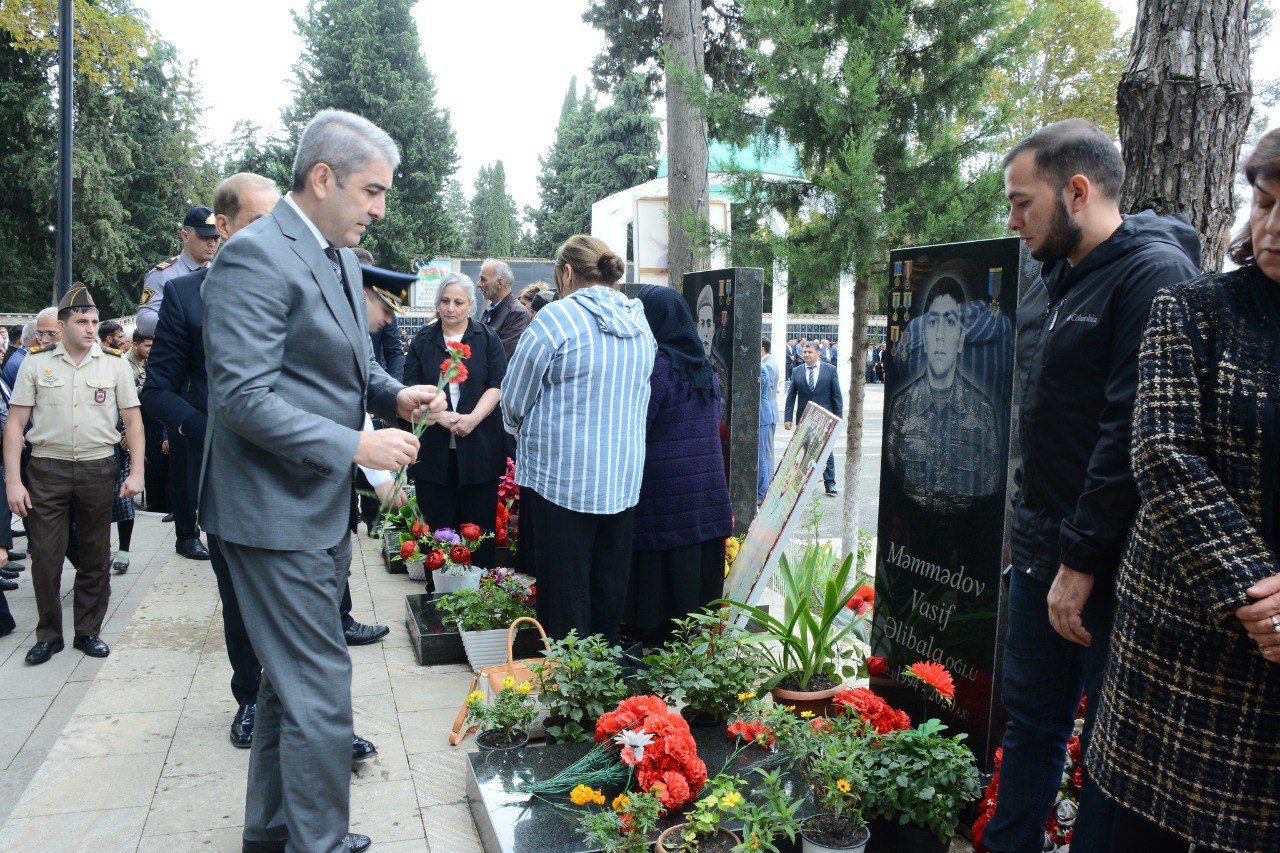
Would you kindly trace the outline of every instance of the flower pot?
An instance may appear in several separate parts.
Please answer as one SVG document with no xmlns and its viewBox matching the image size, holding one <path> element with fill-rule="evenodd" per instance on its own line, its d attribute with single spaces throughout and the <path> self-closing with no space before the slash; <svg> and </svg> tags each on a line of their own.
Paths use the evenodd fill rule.
<svg viewBox="0 0 1280 853">
<path fill-rule="evenodd" d="M 507 627 L 493 629 L 472 631 L 465 630 L 459 631 L 469 664 L 476 672 L 505 663 L 508 658 L 507 640 L 509 631 Z"/>
<path fill-rule="evenodd" d="M 418 560 L 404 561 L 404 565 L 407 571 L 409 578 L 416 581 L 425 581 L 427 578 L 427 572 L 423 559 L 416 559 Z"/>
<path fill-rule="evenodd" d="M 721 826 L 715 836 L 702 842 L 699 846 L 699 850 L 708 853 L 729 853 L 740 841 L 739 836 Z M 678 850 L 682 839 L 680 835 L 685 825 L 681 823 L 667 829 L 660 834 L 655 844 L 655 853 L 673 853 Z"/>
<path fill-rule="evenodd" d="M 528 734 L 520 732 L 514 741 L 506 742 L 504 733 L 499 729 L 491 729 L 480 733 L 476 739 L 476 744 L 481 751 L 497 751 L 523 748 L 528 742 Z"/>
<path fill-rule="evenodd" d="M 435 573 L 433 580 L 435 592 L 441 594 L 451 593 L 466 589 L 471 590 L 478 590 L 482 572 L 478 569 L 463 571 L 455 569 L 448 571 L 442 570 Z M 425 573 L 421 580 L 426 580 Z"/>
<path fill-rule="evenodd" d="M 897 850 L 901 853 L 947 853 L 950 846 L 950 839 L 941 840 L 931 831 L 913 824 L 908 824 L 897 826 Z"/>
<path fill-rule="evenodd" d="M 691 710 L 688 706 L 680 708 L 680 715 L 686 720 L 691 730 L 714 728 L 723 728 L 727 723 L 728 717 L 727 710 L 717 714 Z"/>
<path fill-rule="evenodd" d="M 795 715 L 805 711 L 809 711 L 819 716 L 826 716 L 830 709 L 832 697 L 843 688 L 841 684 L 828 689 L 819 691 L 794 691 L 776 687 L 771 690 L 775 703 L 785 707 L 793 706 Z"/>
<path fill-rule="evenodd" d="M 871 836 L 867 846 L 867 853 L 897 853 L 897 832 L 899 825 L 895 820 L 888 818 L 873 818 L 866 823 Z"/>
<path fill-rule="evenodd" d="M 806 819 L 801 826 L 802 853 L 828 853 L 828 851 L 843 851 L 843 853 L 861 853 L 866 850 L 870 837 L 870 831 L 865 825 L 856 823 L 847 817 L 838 817 L 828 814 L 821 814 Z"/>
</svg>

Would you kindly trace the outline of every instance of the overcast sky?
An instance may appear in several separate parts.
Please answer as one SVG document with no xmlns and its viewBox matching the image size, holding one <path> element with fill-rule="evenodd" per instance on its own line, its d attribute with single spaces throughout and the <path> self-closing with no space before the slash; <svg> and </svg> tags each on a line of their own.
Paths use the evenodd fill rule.
<svg viewBox="0 0 1280 853">
<path fill-rule="evenodd" d="M 537 204 L 538 157 L 551 145 L 563 97 L 571 77 L 577 74 L 580 88 L 589 78 L 589 64 L 604 46 L 600 34 L 580 20 L 586 0 L 420 0 L 414 11 L 427 63 L 438 84 L 437 106 L 450 110 L 460 160 L 457 176 L 469 197 L 478 168 L 499 159 L 504 162 L 509 190 L 520 207 Z M 135 0 L 161 36 L 175 44 L 183 61 L 196 63 L 194 74 L 205 108 L 205 139 L 212 144 L 226 141 L 236 120 L 246 118 L 266 128 L 278 128 L 280 110 L 292 100 L 292 67 L 300 50 L 289 9 L 305 9 L 305 0 L 225 0 L 206 6 L 172 0 Z M 1280 34 L 1273 34 L 1260 52 L 1254 71 L 1254 82 L 1280 75 Z M 1122 28 L 1132 28 L 1137 0 L 1106 0 L 1121 19 Z"/>
</svg>

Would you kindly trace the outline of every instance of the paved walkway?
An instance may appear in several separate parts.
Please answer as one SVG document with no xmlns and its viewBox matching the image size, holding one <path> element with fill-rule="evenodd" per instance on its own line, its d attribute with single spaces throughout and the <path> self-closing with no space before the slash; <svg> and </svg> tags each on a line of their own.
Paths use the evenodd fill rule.
<svg viewBox="0 0 1280 853">
<path fill-rule="evenodd" d="M 231 747 L 227 733 L 235 710 L 214 578 L 208 564 L 187 560 L 174 554 L 172 527 L 153 515 L 140 515 L 134 534 L 131 571 L 112 580 L 113 600 L 103 637 L 113 649 L 107 660 L 90 659 L 70 647 L 42 666 L 27 667 L 22 659 L 33 640 L 34 603 L 28 580 L 9 599 L 20 629 L 0 640 L 0 830 L 0 850 L 115 851 L 240 850 L 248 751 Z M 352 778 L 351 830 L 372 836 L 379 852 L 401 850 L 471 853 L 480 849 L 465 801 L 464 747 L 449 748 L 446 734 L 469 684 L 471 672 L 464 666 L 422 668 L 415 663 L 403 623 L 405 594 L 419 591 L 419 584 L 385 573 L 375 542 L 362 537 L 353 559 L 351 585 L 356 619 L 390 625 L 392 634 L 379 644 L 351 649 L 356 731 L 376 744 L 380 755 L 362 765 Z M 71 571 L 64 574 L 64 589 L 70 590 Z M 63 599 L 69 621 L 70 594 Z"/>
</svg>

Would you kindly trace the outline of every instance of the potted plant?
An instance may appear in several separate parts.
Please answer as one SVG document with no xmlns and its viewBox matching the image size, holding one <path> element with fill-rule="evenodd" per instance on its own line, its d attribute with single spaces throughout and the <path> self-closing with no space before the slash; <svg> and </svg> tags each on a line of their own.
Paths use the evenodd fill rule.
<svg viewBox="0 0 1280 853">
<path fill-rule="evenodd" d="M 737 816 L 742 822 L 742 840 L 733 853 L 780 853 L 775 841 L 784 836 L 793 844 L 800 830 L 800 821 L 796 816 L 802 802 L 788 794 L 784 787 L 780 771 L 758 768 L 754 771 L 761 779 L 761 783 L 752 790 L 739 809 Z"/>
<path fill-rule="evenodd" d="M 651 847 L 648 837 L 656 828 L 662 805 L 657 795 L 647 792 L 625 792 L 616 796 L 608 809 L 584 812 L 579 819 L 578 826 L 592 849 L 599 849 L 604 853 L 648 853 Z M 578 792 L 578 798 L 571 797 L 575 805 L 602 804 L 604 800 L 603 793 L 588 788 L 586 792 Z"/>
<path fill-rule="evenodd" d="M 693 807 L 687 814 L 685 822 L 671 827 L 660 834 L 655 846 L 656 853 L 729 853 L 740 843 L 740 838 L 721 824 L 728 818 L 732 818 L 744 801 L 741 778 L 722 772 L 707 781 Z"/>
<path fill-rule="evenodd" d="M 845 679 L 857 674 L 858 665 L 850 661 L 858 654 L 850 638 L 864 618 L 844 608 L 861 584 L 852 553 L 838 562 L 829 546 L 810 545 L 794 566 L 785 554 L 781 557 L 778 570 L 779 590 L 785 599 L 781 620 L 758 607 L 730 600 L 729 605 L 748 614 L 764 631 L 750 636 L 749 641 L 760 644 L 773 675 L 765 682 L 778 704 L 822 715 Z M 849 655 L 849 660 L 841 661 L 841 655 Z"/>
<path fill-rule="evenodd" d="M 897 850 L 907 853 L 945 853 L 955 835 L 961 811 L 978 798 L 981 792 L 978 773 L 971 751 L 963 743 L 964 733 L 949 737 L 942 733 L 947 729 L 938 719 L 931 719 L 917 727 L 873 738 L 873 749 L 867 750 L 866 787 L 863 802 L 865 814 L 896 821 Z"/>
<path fill-rule="evenodd" d="M 500 664 L 507 660 L 508 627 L 519 618 L 534 616 L 533 599 L 535 588 L 530 582 L 521 579 L 508 569 L 498 568 L 484 572 L 476 590 L 464 589 L 444 595 L 435 604 L 443 623 L 457 625 L 470 664 L 475 671 Z"/>
<path fill-rule="evenodd" d="M 694 619 L 676 620 L 673 638 L 644 659 L 640 681 L 646 691 L 660 695 L 670 703 L 684 702 L 682 713 L 693 725 L 723 725 L 729 715 L 741 707 L 743 700 L 738 697 L 755 691 L 765 660 L 759 645 L 748 641 L 747 631 L 729 622 L 729 610 L 719 609 L 705 620 Z"/>
<path fill-rule="evenodd" d="M 517 683 L 513 677 L 509 676 L 503 680 L 500 690 L 491 702 L 486 703 L 484 691 L 476 690 L 466 697 L 468 721 L 477 724 L 481 730 L 477 737 L 477 745 L 483 750 L 509 749 L 523 747 L 528 741 L 527 730 L 537 715 L 537 707 L 531 696 L 532 684 L 527 681 Z"/>
<path fill-rule="evenodd" d="M 563 639 L 550 641 L 543 660 L 531 666 L 540 685 L 542 701 L 548 712 L 546 731 L 549 739 L 559 742 L 587 741 L 592 739 L 597 719 L 614 708 L 629 693 L 622 676 L 621 649 L 596 635 L 579 639 L 575 630 Z"/>
<path fill-rule="evenodd" d="M 407 531 L 401 533 L 401 554 L 408 567 L 410 556 L 421 553 L 425 570 L 435 572 L 434 583 L 436 593 L 445 594 L 462 589 L 478 589 L 483 570 L 471 565 L 472 553 L 481 542 L 492 537 L 493 533 L 483 533 L 477 524 L 462 524 L 456 531 L 451 528 L 442 528 L 432 531 L 420 519 Z M 411 577 L 417 580 L 425 580 L 427 576 L 417 577 L 411 573 Z M 407 547 L 409 543 L 415 544 L 413 550 Z"/>
</svg>

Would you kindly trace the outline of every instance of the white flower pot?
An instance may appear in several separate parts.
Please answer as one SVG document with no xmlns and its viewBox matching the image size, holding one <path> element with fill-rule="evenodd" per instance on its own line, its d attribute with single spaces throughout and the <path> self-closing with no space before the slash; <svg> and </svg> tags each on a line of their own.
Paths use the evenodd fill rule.
<svg viewBox="0 0 1280 853">
<path fill-rule="evenodd" d="M 481 569 L 473 569 L 465 571 L 455 569 L 438 571 L 434 576 L 434 584 L 435 592 L 439 594 L 445 594 L 467 589 L 472 590 L 478 590 L 481 577 L 483 573 Z M 425 581 L 425 575 L 421 579 Z"/>
<path fill-rule="evenodd" d="M 427 578 L 427 572 L 424 559 L 420 559 L 412 561 L 403 561 L 407 570 L 409 578 L 416 581 L 425 581 Z"/>
<path fill-rule="evenodd" d="M 469 662 L 473 670 L 478 672 L 484 669 L 506 663 L 508 658 L 507 639 L 509 631 L 507 627 L 477 631 L 460 631 L 462 642 Z"/>
</svg>

